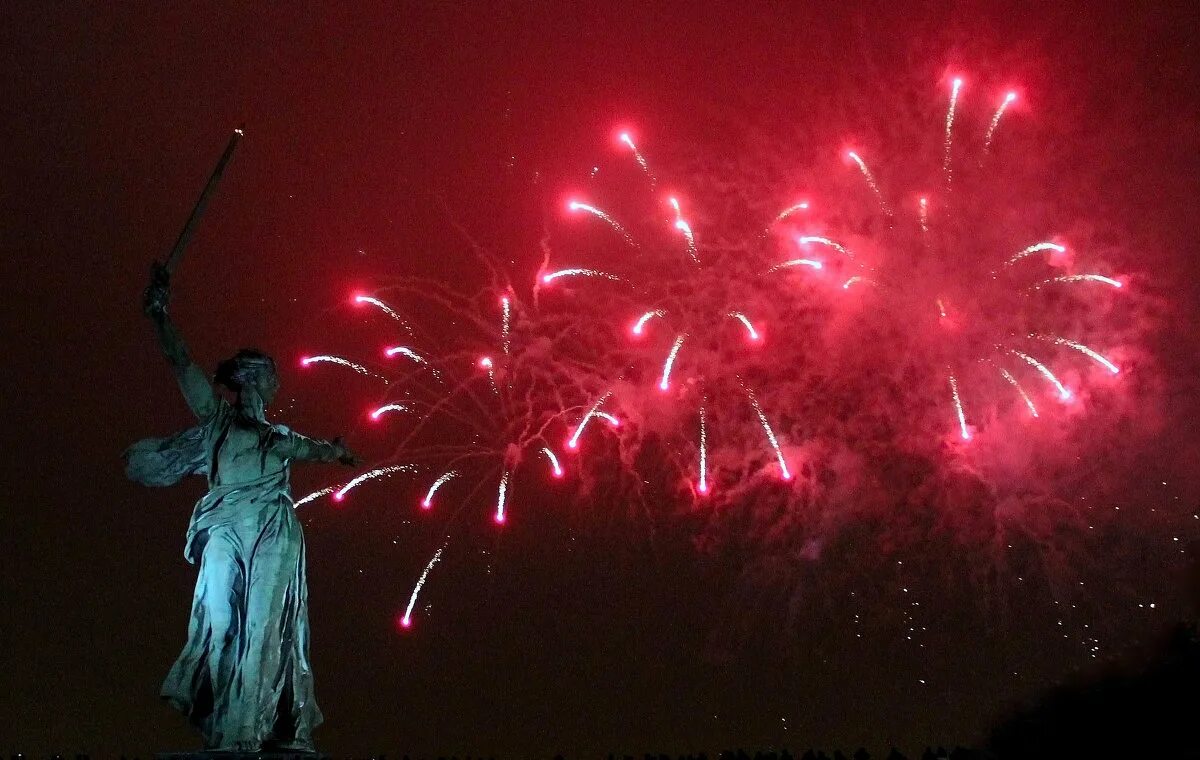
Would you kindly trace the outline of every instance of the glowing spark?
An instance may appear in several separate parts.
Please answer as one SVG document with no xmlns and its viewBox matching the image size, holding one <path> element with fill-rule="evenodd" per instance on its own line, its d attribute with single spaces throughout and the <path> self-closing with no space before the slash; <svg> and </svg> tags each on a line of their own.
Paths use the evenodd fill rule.
<svg viewBox="0 0 1200 760">
<path fill-rule="evenodd" d="M 754 409 L 769 442 L 777 458 L 781 474 L 782 480 L 791 480 L 792 475 L 788 469 L 787 465 L 775 435 L 754 393 L 746 387 L 745 389 L 748 398 Z"/>
<path fill-rule="evenodd" d="M 892 215 L 891 209 L 884 198 L 881 190 L 875 178 L 861 157 L 855 151 L 849 151 L 846 155 L 856 164 L 868 185 L 875 195 L 879 204 L 880 208 L 887 217 Z"/>
<path fill-rule="evenodd" d="M 569 268 L 545 274 L 541 277 L 543 284 L 548 284 L 561 277 L 577 276 L 586 277 L 601 278 L 620 282 L 621 278 L 612 274 L 596 270 L 584 268 Z"/>
<path fill-rule="evenodd" d="M 549 460 L 552 467 L 554 477 L 559 478 L 563 477 L 563 470 L 558 459 L 552 450 L 548 447 L 543 447 L 542 451 Z"/>
<path fill-rule="evenodd" d="M 776 224 L 795 213 L 802 211 L 808 210 L 810 204 L 806 201 L 803 201 L 782 210 L 774 219 L 772 224 Z"/>
<path fill-rule="evenodd" d="M 340 501 L 344 499 L 347 493 L 362 483 L 377 478 L 391 475 L 398 472 L 412 472 L 415 468 L 411 465 L 396 465 L 375 469 L 362 474 L 354 478 L 337 490 L 333 497 L 335 501 Z"/>
<path fill-rule="evenodd" d="M 508 296 L 501 298 L 502 312 L 502 332 L 501 330 L 503 350 L 506 356 L 510 354 L 510 331 L 511 305 Z"/>
<path fill-rule="evenodd" d="M 632 333 L 640 336 L 643 332 L 645 324 L 651 319 L 657 317 L 662 317 L 666 314 L 665 310 L 659 309 L 644 313 L 635 323 L 631 329 Z"/>
<path fill-rule="evenodd" d="M 495 382 L 495 378 L 494 363 L 491 357 L 485 356 L 478 359 L 478 366 L 487 371 L 490 383 L 494 391 L 498 393 L 498 388 Z"/>
<path fill-rule="evenodd" d="M 698 258 L 694 235 L 689 224 L 683 219 L 677 219 L 675 222 L 675 228 L 682 232 L 686 239 L 689 255 L 695 264 L 701 263 Z"/>
<path fill-rule="evenodd" d="M 305 357 L 301 359 L 301 365 L 306 367 L 316 363 L 330 363 L 348 368 L 362 375 L 376 378 L 381 380 L 386 384 L 389 380 L 379 375 L 372 372 L 365 367 L 341 357 L 330 355 L 320 355 L 316 356 Z"/>
<path fill-rule="evenodd" d="M 591 418 L 597 415 L 600 407 L 612 395 L 612 391 L 607 391 L 597 400 L 585 415 L 568 441 L 568 448 L 574 450 L 578 448 L 578 441 Z"/>
<path fill-rule="evenodd" d="M 679 351 L 686 337 L 686 334 L 680 334 L 676 339 L 671 349 L 665 362 L 661 379 L 659 385 L 660 390 L 667 391 L 669 387 L 669 379 L 672 368 Z"/>
<path fill-rule="evenodd" d="M 423 509 L 429 509 L 432 505 L 432 500 L 436 492 L 446 483 L 458 475 L 457 471 L 451 470 L 440 475 L 429 488 L 425 497 L 422 501 L 421 505 Z"/>
<path fill-rule="evenodd" d="M 772 273 L 781 269 L 799 266 L 805 266 L 819 270 L 823 268 L 822 262 L 816 260 L 800 258 L 802 259 L 794 259 L 780 263 L 770 268 L 767 273 Z"/>
<path fill-rule="evenodd" d="M 623 226 L 606 212 L 592 205 L 577 201 L 571 200 L 568 204 L 568 209 L 572 211 L 582 211 L 593 215 L 604 221 L 624 238 L 627 244 L 634 248 L 638 247 L 636 243 Z"/>
<path fill-rule="evenodd" d="M 611 427 L 616 428 L 620 427 L 621 422 L 618 418 L 611 414 L 601 411 L 596 411 L 593 416 L 603 419 L 609 423 Z"/>
<path fill-rule="evenodd" d="M 1017 98 L 1016 92 L 1009 92 L 995 112 L 992 118 L 985 136 L 983 151 L 986 154 L 989 150 L 1000 121 L 1009 104 Z"/>
<path fill-rule="evenodd" d="M 500 481 L 498 491 L 497 508 L 494 520 L 497 524 L 503 524 L 506 518 L 505 513 L 506 499 L 509 477 L 509 472 L 505 470 Z"/>
<path fill-rule="evenodd" d="M 796 242 L 800 245 L 817 244 L 826 246 L 832 248 L 842 254 L 853 260 L 854 254 L 837 242 L 825 237 L 817 236 L 803 236 L 798 238 Z"/>
<path fill-rule="evenodd" d="M 967 426 L 963 409 L 958 389 L 957 381 L 954 375 L 950 373 L 949 382 L 957 417 L 959 423 L 961 436 L 964 441 L 970 440 L 970 433 Z"/>
<path fill-rule="evenodd" d="M 853 285 L 859 283 L 866 285 L 876 285 L 875 281 L 861 276 L 852 276 L 843 283 L 842 288 L 848 290 Z"/>
<path fill-rule="evenodd" d="M 1119 374 L 1120 368 L 1108 359 L 1094 350 L 1084 345 L 1060 336 L 1051 336 L 1031 335 L 1031 337 L 1065 346 L 1084 354 L 1107 369 L 1113 374 Z"/>
<path fill-rule="evenodd" d="M 745 327 L 748 333 L 750 340 L 755 341 L 760 341 L 760 336 L 748 318 L 740 312 L 729 312 L 728 316 L 739 320 Z"/>
<path fill-rule="evenodd" d="M 1032 416 L 1037 419 L 1038 414 L 1034 403 L 1012 374 L 1002 367 L 999 370 L 1004 379 L 1014 387 L 1021 397 L 1027 406 Z"/>
<path fill-rule="evenodd" d="M 377 308 L 399 323 L 411 334 L 411 328 L 403 317 L 382 301 L 373 297 L 362 295 L 356 295 L 354 299 L 355 303 L 360 304 L 368 304 Z"/>
<path fill-rule="evenodd" d="M 402 626 L 406 628 L 412 627 L 411 615 L 416 603 L 419 594 L 432 568 L 440 559 L 447 545 L 443 545 L 433 556 L 422 572 L 413 590 L 407 607 L 401 621 Z"/>
<path fill-rule="evenodd" d="M 619 136 L 620 141 L 627 146 L 631 150 L 636 161 L 640 167 L 650 180 L 652 189 L 657 181 L 650 169 L 647 162 L 635 144 L 628 132 L 622 132 Z"/>
<path fill-rule="evenodd" d="M 313 492 L 294 502 L 294 507 L 298 507 L 323 496 L 333 493 L 338 488 L 335 486 L 331 486 Z"/>
<path fill-rule="evenodd" d="M 1010 266 L 1022 259 L 1040 252 L 1049 250 L 1059 253 L 1065 252 L 1066 248 L 1060 245 L 1049 242 L 1039 242 L 1023 249 L 1017 253 L 1004 263 L 1005 267 Z"/>
<path fill-rule="evenodd" d="M 370 419 L 377 421 L 381 418 L 381 416 L 389 412 L 404 412 L 409 411 L 407 407 L 401 404 L 391 403 L 379 407 L 370 413 Z"/>
<path fill-rule="evenodd" d="M 1058 283 L 1095 282 L 1108 285 L 1118 289 L 1123 287 L 1123 283 L 1118 280 L 1097 274 L 1077 274 L 1050 278 L 1039 282 L 1032 286 L 1031 289 L 1040 289 L 1046 285 Z"/>
<path fill-rule="evenodd" d="M 919 221 L 922 233 L 927 235 L 929 231 L 928 220 L 928 205 L 927 198 L 921 197 L 919 200 Z"/>
<path fill-rule="evenodd" d="M 386 357 L 391 358 L 398 355 L 403 356 L 418 364 L 428 364 L 427 360 L 421 355 L 410 348 L 403 346 L 387 347 L 384 352 Z"/>
<path fill-rule="evenodd" d="M 1022 359 L 1035 368 L 1049 382 L 1055 386 L 1059 393 L 1061 399 L 1065 401 L 1071 399 L 1071 393 L 1046 366 L 1027 354 L 1019 351 L 1010 349 L 1010 353 Z"/>
<path fill-rule="evenodd" d="M 699 410 L 699 419 L 700 425 L 699 436 L 699 473 L 698 492 L 705 495 L 709 489 L 707 481 L 707 451 L 705 410 L 703 402 Z"/>
<path fill-rule="evenodd" d="M 954 78 L 945 124 L 943 168 L 947 189 L 950 185 L 952 177 L 951 162 L 952 138 L 952 129 L 958 96 L 962 83 L 961 78 Z"/>
<path fill-rule="evenodd" d="M 943 302 L 941 299 L 936 299 L 936 304 L 938 308 L 939 314 L 942 319 L 944 319 L 948 316 Z"/>
</svg>

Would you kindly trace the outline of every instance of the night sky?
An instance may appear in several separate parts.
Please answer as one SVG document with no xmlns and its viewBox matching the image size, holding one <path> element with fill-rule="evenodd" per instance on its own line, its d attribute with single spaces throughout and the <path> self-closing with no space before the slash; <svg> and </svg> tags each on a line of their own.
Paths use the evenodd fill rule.
<svg viewBox="0 0 1200 760">
<path fill-rule="evenodd" d="M 519 283 L 531 283 L 564 194 L 610 146 L 614 127 L 628 124 L 685 168 L 702 198 L 706 181 L 724 169 L 767 206 L 790 202 L 789 181 L 826 172 L 858 124 L 867 144 L 885 143 L 901 102 L 937 140 L 949 69 L 1021 86 L 1020 168 L 1046 165 L 1034 200 L 1072 230 L 1087 228 L 1140 293 L 1136 320 L 1121 329 L 1141 352 L 1129 387 L 1066 445 L 1078 462 L 1031 485 L 990 469 L 983 481 L 1026 504 L 1073 504 L 1083 531 L 1043 574 L 995 570 L 955 524 L 838 523 L 818 550 L 755 537 L 752 505 L 699 520 L 664 502 L 651 522 L 619 503 L 526 488 L 500 535 L 481 517 L 432 575 L 412 631 L 399 632 L 395 619 L 441 536 L 411 523 L 419 484 L 401 479 L 365 487 L 338 510 L 325 501 L 304 507 L 316 691 L 327 720 L 316 741 L 327 752 L 548 755 L 779 746 L 902 747 L 979 742 L 1008 711 L 1055 686 L 1142 667 L 1174 625 L 1196 617 L 1186 578 L 1200 527 L 1198 396 L 1200 113 L 1196 10 L 939 3 L 847 9 L 838 2 L 737 7 L 673 3 L 484 9 L 483 4 L 241 7 L 10 5 L 0 28 L 3 145 L 4 439 L 0 544 L 0 751 L 140 753 L 196 746 L 182 719 L 157 700 L 158 685 L 183 642 L 195 570 L 182 559 L 184 530 L 202 481 L 152 491 L 125 480 L 119 453 L 136 439 L 181 429 L 190 419 L 139 305 L 151 261 L 166 254 L 233 126 L 247 133 L 176 278 L 172 312 L 199 363 L 207 368 L 246 345 L 278 356 L 284 386 L 272 418 L 316 437 L 342 435 L 371 462 L 390 453 L 385 434 L 359 424 L 371 396 L 340 375 L 300 370 L 295 359 L 314 352 L 374 350 L 346 296 L 406 276 L 429 276 L 471 292 L 483 285 L 470 246 L 486 246 Z M 296 495 L 346 478 L 346 472 L 315 464 L 292 473 Z M 939 504 L 967 497 L 949 481 Z M 1046 523 L 1030 523 L 1033 546 Z"/>
</svg>

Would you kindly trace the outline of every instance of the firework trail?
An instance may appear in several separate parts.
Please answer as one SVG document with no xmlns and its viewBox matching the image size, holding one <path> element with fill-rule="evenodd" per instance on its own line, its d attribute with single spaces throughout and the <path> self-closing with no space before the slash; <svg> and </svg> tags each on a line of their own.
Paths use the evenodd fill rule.
<svg viewBox="0 0 1200 760">
<path fill-rule="evenodd" d="M 359 294 L 354 297 L 355 304 L 368 304 L 382 311 L 388 316 L 398 323 L 411 335 L 412 331 L 411 327 L 405 319 L 388 305 L 382 301 L 373 297 Z"/>
<path fill-rule="evenodd" d="M 510 329 L 511 325 L 511 303 L 509 298 L 506 296 L 501 299 L 502 311 L 502 329 L 501 334 L 503 351 L 506 356 L 510 355 L 511 349 Z"/>
<path fill-rule="evenodd" d="M 572 277 L 577 276 L 582 277 L 601 278 L 621 282 L 621 278 L 615 275 L 597 270 L 582 268 L 568 268 L 548 273 L 542 276 L 541 280 L 543 284 L 548 284 L 562 277 Z"/>
<path fill-rule="evenodd" d="M 1044 251 L 1053 251 L 1057 253 L 1065 253 L 1066 247 L 1050 242 L 1040 242 L 1031 245 L 1023 249 L 1004 262 L 1003 266 L 1008 267 L 1025 258 Z"/>
<path fill-rule="evenodd" d="M 805 201 L 793 205 L 784 209 L 777 214 L 772 223 L 773 224 L 777 224 L 793 214 L 803 211 L 808 210 L 809 206 L 809 202 Z"/>
<path fill-rule="evenodd" d="M 676 339 L 665 361 L 661 378 L 659 385 L 660 390 L 667 391 L 669 387 L 669 380 L 672 368 L 686 337 L 686 334 L 680 334 Z"/>
<path fill-rule="evenodd" d="M 951 373 L 948 378 L 960 431 L 961 438 L 965 441 L 970 440 L 971 437 L 967 425 L 958 389 L 958 385 L 956 377 Z"/>
<path fill-rule="evenodd" d="M 775 265 L 768 269 L 768 273 L 772 273 L 784 269 L 799 266 L 803 266 L 818 270 L 823 269 L 823 264 L 821 261 L 812 259 L 799 258 L 789 260 Z"/>
<path fill-rule="evenodd" d="M 647 162 L 639 150 L 628 132 L 621 132 L 618 139 L 631 150 L 636 161 L 649 180 L 652 188 L 656 183 L 656 179 L 651 171 Z"/>
<path fill-rule="evenodd" d="M 611 427 L 616 428 L 620 426 L 620 420 L 613 415 L 603 411 L 595 411 L 593 416 L 604 420 L 609 423 Z"/>
<path fill-rule="evenodd" d="M 1104 367 L 1114 375 L 1120 372 L 1119 367 L 1102 355 L 1094 350 L 1082 344 L 1060 336 L 1046 336 L 1031 334 L 1029 337 L 1068 347 L 1085 355 Z"/>
<path fill-rule="evenodd" d="M 1032 417 L 1037 418 L 1038 416 L 1037 410 L 1032 400 L 1024 389 L 1010 372 L 1003 368 L 999 369 L 1001 375 L 1017 392 L 1023 400 L 1030 412 Z"/>
<path fill-rule="evenodd" d="M 748 388 L 743 388 L 754 410 L 775 455 L 780 469 L 780 475 L 783 480 L 791 480 L 792 477 L 774 432 L 769 423 L 753 391 Z"/>
<path fill-rule="evenodd" d="M 744 325 L 747 331 L 749 339 L 756 342 L 760 340 L 760 335 L 756 330 L 746 315 L 740 312 L 733 311 L 729 313 L 729 317 L 736 319 Z"/>
<path fill-rule="evenodd" d="M 928 206 L 928 199 L 922 196 L 919 200 L 919 222 L 921 229 L 923 235 L 928 235 L 929 231 Z"/>
<path fill-rule="evenodd" d="M 455 470 L 450 470 L 440 475 L 429 488 L 421 504 L 423 509 L 428 509 L 432 507 L 433 497 L 440 488 L 459 474 Z"/>
<path fill-rule="evenodd" d="M 882 193 L 881 189 L 872 173 L 863 159 L 855 151 L 849 151 L 846 155 L 855 163 L 866 182 L 876 197 L 879 207 L 885 216 L 892 216 L 892 212 Z"/>
<path fill-rule="evenodd" d="M 1118 289 L 1123 287 L 1123 283 L 1118 280 L 1105 276 L 1097 274 L 1078 274 L 1074 275 L 1059 276 L 1043 280 L 1029 287 L 1032 290 L 1039 290 L 1048 285 L 1058 283 L 1094 282 L 1104 284 Z"/>
<path fill-rule="evenodd" d="M 603 220 L 622 237 L 630 247 L 637 249 L 638 245 L 625 228 L 606 212 L 592 205 L 573 200 L 568 202 L 568 209 L 571 211 L 583 211 Z"/>
<path fill-rule="evenodd" d="M 406 609 L 401 620 L 401 625 L 405 628 L 411 627 L 412 623 L 411 615 L 416 603 L 419 594 L 426 581 L 428 576 L 434 565 L 438 563 L 444 551 L 448 546 L 448 542 L 439 548 L 435 553 L 423 570 L 412 592 Z"/>
<path fill-rule="evenodd" d="M 417 469 L 413 466 L 406 464 L 381 467 L 374 469 L 355 477 L 344 485 L 337 489 L 333 496 L 335 501 L 342 501 L 349 492 L 364 482 L 402 472 L 412 473 Z"/>
<path fill-rule="evenodd" d="M 818 236 L 802 236 L 797 239 L 797 243 L 802 246 L 812 244 L 816 244 L 828 247 L 853 260 L 855 255 L 839 243 L 826 237 Z"/>
<path fill-rule="evenodd" d="M 496 511 L 494 521 L 498 524 L 503 524 L 506 519 L 505 510 L 507 493 L 510 473 L 506 469 L 502 476 L 499 484 Z"/>
<path fill-rule="evenodd" d="M 945 127 L 943 157 L 943 172 L 947 189 L 951 187 L 952 177 L 951 157 L 952 153 L 952 132 L 958 97 L 962 84 L 962 78 L 955 78 L 953 81 L 951 94 L 945 121 Z"/>
<path fill-rule="evenodd" d="M 385 414 L 392 412 L 406 412 L 410 410 L 404 404 L 390 403 L 381 406 L 372 411 L 369 416 L 373 420 L 377 421 Z"/>
<path fill-rule="evenodd" d="M 657 317 L 659 318 L 664 317 L 666 312 L 660 309 L 646 312 L 636 321 L 630 331 L 635 335 L 642 335 L 645 324 L 651 319 Z"/>
<path fill-rule="evenodd" d="M 693 262 L 698 265 L 700 264 L 698 256 L 694 234 L 689 223 L 681 216 L 681 211 L 679 203 L 676 198 L 672 197 L 667 200 L 674 210 L 675 216 L 674 227 L 684 235 L 687 242 L 687 249 L 689 256 Z"/>
<path fill-rule="evenodd" d="M 1057 389 L 1060 397 L 1063 401 L 1071 400 L 1072 394 L 1046 366 L 1031 356 L 1015 349 L 1010 349 L 1010 353 L 1020 358 L 1034 368 L 1049 382 Z"/>
<path fill-rule="evenodd" d="M 574 450 L 578 448 L 578 442 L 588 423 L 593 417 L 599 415 L 599 409 L 611 396 L 613 392 L 609 391 L 598 398 L 576 427 L 567 444 L 568 448 Z"/>
<path fill-rule="evenodd" d="M 1016 100 L 1017 96 L 1015 92 L 1009 91 L 993 115 L 985 136 L 983 151 L 986 155 L 989 151 L 1001 119 L 1009 104 Z"/>
<path fill-rule="evenodd" d="M 542 452 L 547 458 L 551 466 L 554 477 L 559 478 L 563 477 L 564 472 L 556 455 L 549 447 L 543 447 Z"/>
<path fill-rule="evenodd" d="M 703 401 L 699 409 L 699 479 L 697 489 L 700 494 L 707 494 L 709 490 L 707 478 L 707 443 L 705 409 Z"/>
<path fill-rule="evenodd" d="M 294 507 L 299 507 L 305 504 L 332 493 L 339 488 L 336 486 L 329 486 L 311 493 L 294 502 Z"/>
<path fill-rule="evenodd" d="M 300 362 L 302 366 L 307 367 L 313 364 L 322 363 L 329 363 L 348 368 L 359 374 L 377 379 L 382 380 L 385 384 L 389 382 L 387 378 L 371 371 L 364 366 L 341 357 L 332 355 L 318 355 L 316 356 L 303 357 Z"/>
</svg>

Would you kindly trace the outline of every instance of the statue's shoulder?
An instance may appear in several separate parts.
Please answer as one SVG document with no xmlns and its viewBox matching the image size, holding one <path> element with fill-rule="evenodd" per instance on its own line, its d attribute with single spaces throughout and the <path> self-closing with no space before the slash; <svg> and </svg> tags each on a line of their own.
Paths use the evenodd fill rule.
<svg viewBox="0 0 1200 760">
<path fill-rule="evenodd" d="M 287 425 L 280 423 L 273 423 L 271 426 L 273 432 L 278 435 L 283 436 L 291 435 L 292 431 Z"/>
</svg>

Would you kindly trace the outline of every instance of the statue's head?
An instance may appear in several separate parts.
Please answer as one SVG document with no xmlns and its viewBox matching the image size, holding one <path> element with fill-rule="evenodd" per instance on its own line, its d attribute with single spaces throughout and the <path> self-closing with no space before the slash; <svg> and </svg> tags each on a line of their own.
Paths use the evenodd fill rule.
<svg viewBox="0 0 1200 760">
<path fill-rule="evenodd" d="M 216 382 L 240 394 L 250 388 L 260 396 L 265 407 L 271 403 L 279 387 L 279 381 L 274 360 L 267 354 L 255 349 L 241 349 L 232 357 L 221 362 L 218 366 L 215 378 Z"/>
</svg>

